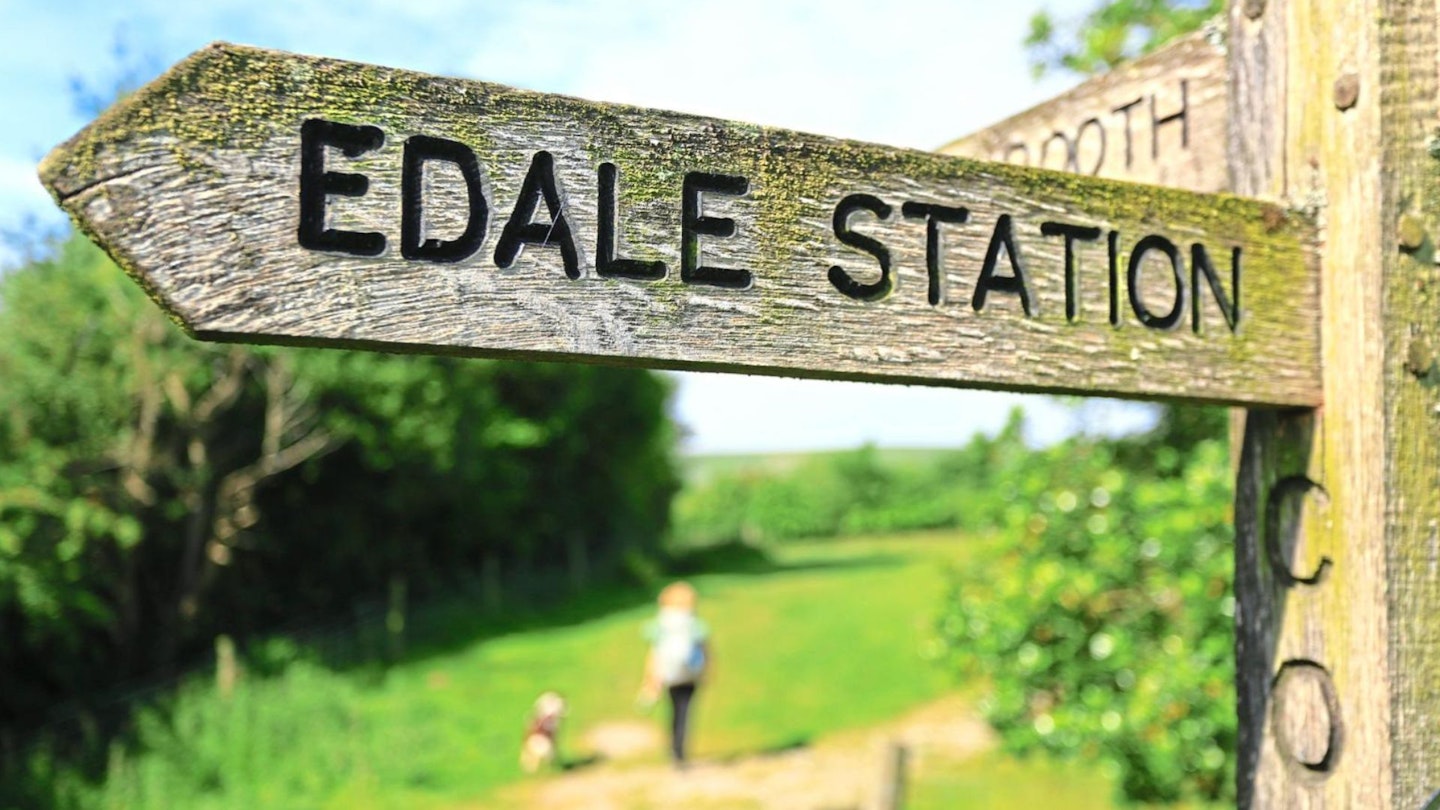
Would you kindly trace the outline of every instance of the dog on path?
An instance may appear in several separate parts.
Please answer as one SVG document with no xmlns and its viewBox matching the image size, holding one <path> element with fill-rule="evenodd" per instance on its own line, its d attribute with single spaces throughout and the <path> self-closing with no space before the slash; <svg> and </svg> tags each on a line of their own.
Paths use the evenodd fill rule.
<svg viewBox="0 0 1440 810">
<path fill-rule="evenodd" d="M 524 737 L 520 758 L 520 763 L 525 772 L 534 773 L 544 766 L 554 765 L 557 761 L 557 736 L 559 725 L 567 710 L 565 698 L 553 691 L 548 691 L 541 694 L 535 701 L 533 712 Z"/>
</svg>

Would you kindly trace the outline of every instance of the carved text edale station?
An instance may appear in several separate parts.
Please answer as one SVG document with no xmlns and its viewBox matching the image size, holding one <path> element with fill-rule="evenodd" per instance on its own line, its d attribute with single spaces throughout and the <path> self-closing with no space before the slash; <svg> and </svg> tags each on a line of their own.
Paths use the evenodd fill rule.
<svg viewBox="0 0 1440 810">
<path fill-rule="evenodd" d="M 616 250 L 624 223 L 617 196 L 623 168 L 606 161 L 597 166 L 595 184 L 597 223 L 593 240 L 583 241 L 567 212 L 567 195 L 590 192 L 562 187 L 552 153 L 535 151 L 514 204 L 503 218 L 485 191 L 484 170 L 474 151 L 459 141 L 425 135 L 410 135 L 397 150 L 380 127 L 310 118 L 301 125 L 297 239 L 304 249 L 378 258 L 390 249 L 394 234 L 328 228 L 329 208 L 372 192 L 367 175 L 344 170 L 343 159 L 391 150 L 401 162 L 401 187 L 397 203 L 399 256 L 415 262 L 452 263 L 470 260 L 480 253 L 493 221 L 500 231 L 490 259 L 497 268 L 511 268 L 525 248 L 554 250 L 568 279 L 582 278 L 582 244 L 593 245 L 597 276 L 659 282 L 669 278 L 671 269 L 662 259 L 621 257 Z M 1132 313 L 1136 322 L 1157 331 L 1179 329 L 1187 319 L 1199 334 L 1206 291 L 1233 334 L 1241 324 L 1242 249 L 1232 245 L 1210 247 L 1197 241 L 1184 246 L 1158 232 L 1135 237 L 1092 224 L 1054 220 L 1028 226 L 1003 213 L 989 223 L 972 221 L 969 208 L 914 200 L 886 200 L 870 193 L 851 193 L 835 202 L 831 224 L 835 240 L 869 257 L 816 269 L 843 298 L 876 303 L 897 293 L 897 281 L 888 244 L 866 233 L 866 223 L 901 218 L 925 223 L 926 299 L 932 307 L 946 305 L 943 235 L 952 228 L 984 228 L 991 236 L 968 303 L 978 314 L 996 294 L 1013 296 L 1026 318 L 1038 318 L 1052 310 L 1038 299 L 1025 259 L 1024 240 L 1057 239 L 1063 242 L 1064 315 L 1069 323 L 1081 320 L 1081 265 L 1096 263 L 1104 269 L 1109 324 L 1120 326 Z M 750 268 L 708 266 L 702 261 L 705 239 L 745 238 L 731 218 L 705 214 L 706 195 L 742 197 L 752 191 L 749 177 L 696 170 L 685 173 L 678 189 L 679 283 L 737 290 L 751 289 L 756 280 Z M 468 208 L 463 231 L 446 240 L 426 235 L 425 166 L 446 163 L 463 178 Z M 1142 292 L 1147 277 L 1160 275 L 1167 305 L 1157 307 Z"/>
<path fill-rule="evenodd" d="M 524 359 L 1280 407 L 1313 407 L 1321 402 L 1317 225 L 1306 212 L 1258 200 L 1135 184 L 516 89 L 498 85 L 220 43 L 199 51 L 50 154 L 40 172 L 57 200 L 191 334 L 202 339 Z M 1186 102 L 1192 145 L 1212 142 L 1214 85 L 1191 81 Z M 1108 110 L 1151 91 L 1131 82 L 1104 97 Z M 1161 92 L 1156 116 L 1175 114 L 1178 101 Z M 1165 143 L 1186 124 L 1177 118 L 1163 125 Z"/>
</svg>

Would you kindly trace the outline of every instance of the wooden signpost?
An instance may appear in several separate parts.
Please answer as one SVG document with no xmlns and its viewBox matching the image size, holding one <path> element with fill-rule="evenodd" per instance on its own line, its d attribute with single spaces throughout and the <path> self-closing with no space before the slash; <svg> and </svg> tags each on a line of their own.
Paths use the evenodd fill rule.
<svg viewBox="0 0 1440 810">
<path fill-rule="evenodd" d="M 1440 158 L 1436 4 L 1385 0 L 1248 0 L 1232 5 L 1229 23 L 1231 127 L 1227 146 L 1235 191 L 1316 210 L 1324 221 L 1322 291 L 1323 408 L 1311 410 L 1252 410 L 1246 415 L 1237 484 L 1237 657 L 1240 729 L 1239 788 L 1242 807 L 1423 809 L 1440 787 L 1440 371 L 1433 348 L 1440 345 L 1440 281 L 1433 238 L 1440 209 Z"/>
<path fill-rule="evenodd" d="M 201 338 L 354 346 L 495 356 L 579 359 L 654 366 L 1216 402 L 1314 406 L 1319 400 L 1316 254 L 1310 220 L 1273 204 L 1139 186 L 527 92 L 476 82 L 219 44 L 205 49 L 123 102 L 46 159 L 41 175 L 59 202 L 189 331 Z"/>
<path fill-rule="evenodd" d="M 1432 237 L 1440 204 L 1440 92 L 1436 4 L 1393 0 L 1239 0 L 1224 32 L 1193 37 L 946 149 L 1025 165 L 980 162 L 222 44 L 197 53 L 48 156 L 41 175 L 59 202 L 185 328 L 200 338 L 541 358 L 1248 405 L 1238 451 L 1236 567 L 1240 806 L 1250 808 L 1420 808 L 1440 787 L 1440 280 Z M 1125 184 L 1087 174 L 1184 185 L 1189 191 Z M 1227 187 L 1261 202 L 1211 192 Z"/>
</svg>

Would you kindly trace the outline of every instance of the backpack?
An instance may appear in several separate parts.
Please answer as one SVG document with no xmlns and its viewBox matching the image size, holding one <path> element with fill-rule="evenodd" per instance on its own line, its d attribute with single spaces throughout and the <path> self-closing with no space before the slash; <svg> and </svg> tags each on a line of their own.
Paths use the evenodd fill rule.
<svg viewBox="0 0 1440 810">
<path fill-rule="evenodd" d="M 654 649 L 656 674 L 663 685 L 670 686 L 697 682 L 703 674 L 706 662 L 703 643 L 705 639 L 704 625 L 692 614 L 663 612 L 656 622 Z"/>
</svg>

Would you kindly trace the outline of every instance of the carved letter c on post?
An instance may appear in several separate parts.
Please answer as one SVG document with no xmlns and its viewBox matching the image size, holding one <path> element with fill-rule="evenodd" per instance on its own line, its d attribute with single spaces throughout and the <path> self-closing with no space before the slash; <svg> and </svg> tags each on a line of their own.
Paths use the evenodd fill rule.
<svg viewBox="0 0 1440 810">
<path fill-rule="evenodd" d="M 1314 585 L 1321 583 L 1332 562 L 1329 557 L 1323 557 L 1313 573 L 1307 576 L 1298 575 L 1291 570 L 1291 563 L 1281 542 L 1281 509 L 1289 499 L 1302 497 L 1315 491 L 1326 503 L 1329 495 L 1321 485 L 1302 475 L 1285 477 L 1276 483 L 1271 490 L 1266 504 L 1264 544 L 1268 560 L 1274 574 L 1286 588 L 1299 584 Z"/>
</svg>

